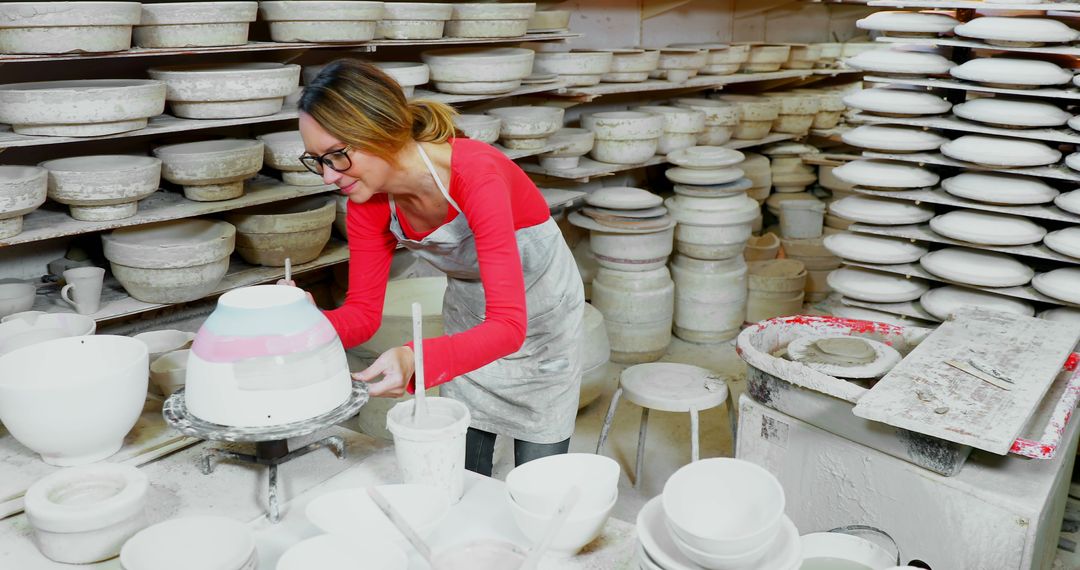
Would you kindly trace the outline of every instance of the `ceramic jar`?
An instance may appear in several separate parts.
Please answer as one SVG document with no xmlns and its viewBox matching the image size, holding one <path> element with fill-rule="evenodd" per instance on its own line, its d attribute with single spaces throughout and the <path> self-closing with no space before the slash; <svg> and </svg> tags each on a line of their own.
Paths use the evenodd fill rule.
<svg viewBox="0 0 1080 570">
<path fill-rule="evenodd" d="M 276 42 L 307 42 L 326 43 L 365 42 L 374 38 L 377 23 L 383 16 L 383 2 L 359 1 L 292 0 L 272 1 L 262 0 L 259 4 L 260 19 L 268 23 L 272 40 Z"/>
<path fill-rule="evenodd" d="M 0 53 L 33 54 L 56 54 L 78 52 L 92 53 L 124 51 L 131 47 L 132 27 L 140 22 L 141 6 L 136 2 L 42 2 L 5 2 L 3 17 L 0 21 Z"/>
<path fill-rule="evenodd" d="M 723 101 L 695 98 L 681 98 L 674 101 L 675 106 L 694 109 L 705 113 L 705 130 L 699 135 L 697 144 L 711 146 L 723 145 L 729 141 L 740 122 L 741 113 L 738 107 L 728 102 Z"/>
<path fill-rule="evenodd" d="M 616 111 L 590 114 L 582 117 L 581 122 L 583 127 L 595 133 L 595 143 L 589 156 L 598 161 L 616 164 L 640 164 L 653 157 L 656 153 L 663 130 L 664 118 L 656 114 L 630 111 Z"/>
<path fill-rule="evenodd" d="M 527 33 L 529 21 L 535 11 L 535 3 L 454 3 L 452 18 L 446 24 L 445 33 L 446 37 L 469 38 L 497 38 L 522 36 Z"/>
<path fill-rule="evenodd" d="M 79 80 L 0 84 L 0 123 L 10 124 L 15 133 L 27 135 L 84 137 L 101 136 L 143 129 L 148 123 L 148 118 L 163 113 L 166 94 L 165 86 L 161 81 L 130 79 L 88 79 Z"/>
<path fill-rule="evenodd" d="M 142 5 L 140 22 L 133 30 L 132 38 L 136 46 L 144 48 L 180 48 L 242 45 L 247 42 L 250 23 L 256 20 L 259 2 L 249 1 L 228 1 L 224 2 L 193 2 L 147 3 Z"/>
<path fill-rule="evenodd" d="M 164 82 L 167 86 L 167 97 L 172 113 L 178 117 L 197 119 L 221 119 L 254 117 L 272 115 L 281 111 L 285 98 L 299 88 L 301 69 L 300 65 L 265 62 L 225 64 L 204 64 L 150 68 L 147 72 L 151 78 Z"/>
<path fill-rule="evenodd" d="M 804 298 L 804 291 L 806 283 L 806 270 L 802 262 L 788 259 L 749 263 L 748 271 L 747 322 L 756 322 L 780 316 L 797 314 L 801 311 Z"/>
<path fill-rule="evenodd" d="M 635 83 L 647 80 L 650 73 L 658 68 L 660 54 L 660 50 L 632 49 L 614 49 L 610 51 L 613 55 L 610 71 L 602 76 L 602 81 L 612 83 Z"/>
<path fill-rule="evenodd" d="M 69 206 L 71 215 L 75 220 L 90 221 L 105 221 L 127 218 L 136 215 L 138 201 L 155 192 L 160 184 L 162 162 L 159 158 L 124 155 L 97 155 L 66 158 L 46 161 L 40 165 L 49 171 L 49 197 L 55 201 Z"/>
<path fill-rule="evenodd" d="M 446 21 L 452 17 L 453 11 L 453 5 L 444 3 L 395 2 L 386 2 L 381 20 L 376 25 L 376 38 L 382 39 L 405 40 L 437 39 L 443 37 Z"/>
<path fill-rule="evenodd" d="M 745 319 L 747 295 L 747 266 L 742 257 L 738 256 L 720 260 L 700 260 L 677 253 L 671 261 L 671 273 L 675 285 L 674 334 L 681 339 L 696 343 L 713 344 L 729 340 L 737 336 Z"/>
<path fill-rule="evenodd" d="M 259 141 L 236 139 L 217 140 L 167 145 L 155 148 L 153 154 L 162 160 L 162 177 L 169 182 L 182 185 L 186 199 L 198 201 L 216 201 L 232 199 L 242 196 L 244 192 L 244 180 L 254 176 L 263 167 L 264 145 Z"/>
<path fill-rule="evenodd" d="M 674 284 L 666 267 L 662 266 L 648 271 L 630 272 L 601 267 L 593 281 L 592 304 L 604 315 L 611 348 L 611 361 L 629 364 L 655 361 L 666 353 L 671 340 L 674 305 Z"/>
<path fill-rule="evenodd" d="M 45 202 L 48 184 L 48 171 L 43 168 L 30 166 L 0 166 L 0 239 L 12 237 L 22 232 L 23 216 L 36 209 Z"/>
<path fill-rule="evenodd" d="M 660 115 L 664 117 L 664 129 L 659 141 L 658 152 L 665 155 L 678 150 L 696 145 L 699 134 L 705 130 L 705 114 L 699 110 L 668 106 L 655 105 L 638 107 L 633 110 Z"/>
<path fill-rule="evenodd" d="M 521 80 L 532 74 L 534 55 L 532 50 L 521 48 L 448 48 L 422 52 L 421 57 L 430 69 L 431 79 L 439 92 L 464 95 L 487 94 L 499 94 L 509 92 L 521 86 Z"/>
<path fill-rule="evenodd" d="M 323 196 L 313 196 L 294 200 L 246 208 L 229 214 L 226 219 L 236 227 L 236 250 L 249 264 L 282 267 L 289 258 L 294 266 L 312 261 L 318 257 L 329 240 L 336 213 L 336 205 L 334 199 Z"/>
</svg>

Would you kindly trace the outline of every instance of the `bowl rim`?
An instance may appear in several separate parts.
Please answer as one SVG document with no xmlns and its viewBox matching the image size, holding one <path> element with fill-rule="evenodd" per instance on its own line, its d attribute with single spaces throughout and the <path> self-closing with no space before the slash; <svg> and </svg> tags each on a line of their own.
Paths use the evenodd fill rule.
<svg viewBox="0 0 1080 570">
<path fill-rule="evenodd" d="M 661 494 L 665 516 L 675 528 L 689 535 L 703 540 L 733 542 L 752 538 L 782 521 L 786 504 L 786 496 L 782 486 L 777 478 L 766 469 L 754 463 L 735 458 L 719 457 L 701 460 L 687 465 L 675 472 L 667 481 Z M 701 465 L 717 465 L 721 464 L 738 465 L 760 473 L 777 490 L 780 498 L 777 511 L 774 515 L 768 518 L 765 523 L 750 531 L 736 536 L 720 537 L 701 535 L 682 526 L 677 519 L 669 515 L 669 505 L 673 498 L 668 498 L 674 496 L 667 490 L 675 488 L 673 481 L 677 483 L 682 478 L 678 475 L 690 467 Z"/>
</svg>

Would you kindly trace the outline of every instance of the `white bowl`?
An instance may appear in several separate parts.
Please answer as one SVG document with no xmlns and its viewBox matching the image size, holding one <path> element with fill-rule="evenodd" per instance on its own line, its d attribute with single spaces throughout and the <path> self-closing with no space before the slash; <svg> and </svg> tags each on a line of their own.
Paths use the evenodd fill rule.
<svg viewBox="0 0 1080 570">
<path fill-rule="evenodd" d="M 993 45 L 1027 45 L 1049 43 L 1067 43 L 1075 41 L 1080 37 L 1080 33 L 1063 22 L 1047 18 L 1011 17 L 982 16 L 971 20 L 955 27 L 953 31 L 958 36 L 983 40 Z"/>
<path fill-rule="evenodd" d="M 586 509 L 581 503 L 572 510 L 569 516 L 557 532 L 549 547 L 552 554 L 565 556 L 574 554 L 599 536 L 618 498 L 617 492 L 613 492 L 605 503 L 601 507 L 592 506 Z M 534 544 L 541 540 L 554 515 L 553 511 L 561 501 L 562 496 L 558 496 L 552 505 L 545 505 L 547 513 L 542 514 L 538 511 L 526 508 L 519 504 L 508 491 L 507 498 L 513 518 L 521 532 Z"/>
<path fill-rule="evenodd" d="M 938 75 L 948 73 L 955 63 L 939 55 L 931 53 L 903 51 L 896 49 L 880 49 L 861 53 L 844 60 L 844 64 L 851 68 L 864 71 L 888 74 L 921 75 Z"/>
<path fill-rule="evenodd" d="M 79 465 L 99 461 L 117 452 L 141 413 L 147 390 L 147 349 L 143 343 L 128 337 L 105 335 L 92 335 L 56 339 L 25 347 L 0 357 L 0 419 L 15 439 L 40 454 L 46 463 L 64 466 Z"/>
<path fill-rule="evenodd" d="M 670 520 L 665 517 L 664 522 L 667 532 L 677 549 L 698 565 L 709 570 L 742 570 L 748 568 L 756 568 L 769 551 L 776 547 L 776 542 L 782 537 L 779 533 L 774 540 L 766 542 L 751 550 L 733 555 L 718 555 L 705 552 L 695 548 L 682 539 L 674 529 Z M 789 523 L 784 516 L 785 523 Z"/>
<path fill-rule="evenodd" d="M 190 355 L 190 349 L 183 349 L 167 353 L 153 360 L 150 365 L 150 380 L 165 397 L 170 396 L 185 385 L 187 366 L 187 361 Z"/>
<path fill-rule="evenodd" d="M 936 150 L 949 139 L 933 132 L 911 127 L 885 126 L 879 125 L 862 125 L 842 134 L 842 140 L 847 144 L 880 152 L 916 152 Z"/>
<path fill-rule="evenodd" d="M 942 279 L 962 284 L 989 287 L 1010 287 L 1024 285 L 1031 281 L 1034 274 L 1033 270 L 1010 255 L 1002 253 L 957 247 L 949 247 L 930 252 L 920 259 L 920 265 L 928 272 Z"/>
<path fill-rule="evenodd" d="M 1039 178 L 1002 173 L 988 172 L 964 172 L 941 181 L 942 188 L 950 194 L 959 197 L 986 203 L 1016 205 L 1039 204 L 1051 202 L 1060 195 L 1059 191 Z"/>
<path fill-rule="evenodd" d="M 362 570 L 366 569 L 393 570 L 405 570 L 408 566 L 408 559 L 405 552 L 396 545 L 361 536 L 321 535 L 300 542 L 286 550 L 277 563 L 276 570 Z"/>
<path fill-rule="evenodd" d="M 528 462 L 511 470 L 506 479 L 506 485 L 512 500 L 525 509 L 539 515 L 553 515 L 561 499 L 571 486 L 578 486 L 581 491 L 580 500 L 571 512 L 572 516 L 594 511 L 607 505 L 612 495 L 616 493 L 621 470 L 617 462 L 607 457 L 588 453 L 571 453 L 550 456 Z"/>
<path fill-rule="evenodd" d="M 981 97 L 953 106 L 953 113 L 960 118 L 998 126 L 1022 128 L 1053 127 L 1064 125 L 1072 116 L 1057 106 L 1046 102 L 1018 100 L 994 97 Z"/>
<path fill-rule="evenodd" d="M 827 282 L 829 287 L 847 297 L 868 302 L 881 303 L 889 303 L 911 301 L 917 299 L 928 290 L 929 286 L 925 280 L 917 278 L 909 278 L 903 275 L 880 272 L 856 267 L 844 267 L 828 273 Z"/>
<path fill-rule="evenodd" d="M 961 22 L 949 15 L 938 13 L 927 13 L 904 11 L 894 11 L 884 10 L 876 12 L 856 21 L 856 27 L 865 30 L 878 31 L 898 35 L 923 34 L 946 34 Z"/>
<path fill-rule="evenodd" d="M 915 116 L 941 114 L 947 112 L 951 108 L 952 104 L 940 97 L 927 92 L 882 88 L 873 88 L 860 90 L 844 96 L 843 103 L 849 107 L 880 115 L 893 116 Z"/>
<path fill-rule="evenodd" d="M 0 318 L 13 314 L 29 310 L 34 304 L 36 292 L 36 287 L 29 283 L 23 283 L 0 283 Z"/>
<path fill-rule="evenodd" d="M 887 569 L 893 566 L 897 560 L 892 555 L 876 544 L 860 537 L 836 532 L 820 532 L 801 536 L 802 553 L 805 568 L 823 567 L 827 568 L 876 569 Z"/>
<path fill-rule="evenodd" d="M 981 135 L 965 135 L 943 144 L 940 149 L 945 156 L 958 160 L 984 165 L 1005 168 L 1043 166 L 1058 162 L 1061 158 L 1061 152 L 1048 146 L 1042 142 Z"/>
<path fill-rule="evenodd" d="M 256 568 L 258 562 L 253 532 L 246 524 L 225 517 L 208 515 L 195 515 L 173 518 L 144 529 L 125 543 L 120 553 L 120 564 L 124 570 L 247 570 Z"/>
<path fill-rule="evenodd" d="M 991 212 L 959 209 L 937 216 L 929 221 L 930 227 L 935 233 L 950 238 L 970 243 L 989 245 L 1020 245 L 1033 244 L 1041 241 L 1046 234 L 1046 229 L 1027 218 Z"/>
<path fill-rule="evenodd" d="M 305 509 L 305 515 L 312 524 L 324 532 L 346 536 L 363 536 L 377 541 L 406 546 L 409 542 L 386 517 L 370 498 L 365 488 L 350 488 L 327 493 L 311 501 Z M 449 511 L 450 505 L 448 494 L 435 487 L 412 484 L 383 485 L 376 487 L 390 503 L 422 538 L 426 538 L 442 521 Z"/>
<path fill-rule="evenodd" d="M 983 291 L 948 285 L 929 290 L 920 297 L 920 305 L 930 314 L 943 321 L 947 319 L 956 311 L 964 307 L 973 306 L 1027 316 L 1031 316 L 1036 313 L 1032 304 L 1021 299 L 1003 296 Z"/>
<path fill-rule="evenodd" d="M 1074 78 L 1070 72 L 1048 61 L 1008 58 L 984 58 L 970 60 L 951 69 L 949 74 L 959 79 L 994 85 L 1026 87 L 1063 85 Z"/>
<path fill-rule="evenodd" d="M 1069 267 L 1054 270 L 1036 275 L 1032 281 L 1032 286 L 1041 293 L 1050 297 L 1074 304 L 1080 304 L 1080 269 Z"/>
<path fill-rule="evenodd" d="M 28 317 L 9 320 L 0 323 L 0 356 L 22 347 L 58 338 L 93 335 L 96 329 L 96 322 L 89 316 L 70 313 L 24 313 Z"/>
<path fill-rule="evenodd" d="M 662 503 L 673 533 L 686 544 L 707 554 L 732 556 L 751 551 L 775 538 L 780 529 L 784 514 L 785 500 L 784 491 L 776 477 L 764 469 L 750 462 L 728 458 L 712 458 L 698 461 L 682 467 L 671 476 L 664 486 Z"/>
</svg>

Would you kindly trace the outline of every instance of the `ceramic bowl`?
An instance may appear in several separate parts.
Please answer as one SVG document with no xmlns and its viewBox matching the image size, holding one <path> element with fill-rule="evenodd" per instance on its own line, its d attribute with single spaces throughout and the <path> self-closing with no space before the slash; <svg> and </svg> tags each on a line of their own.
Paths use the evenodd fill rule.
<svg viewBox="0 0 1080 570">
<path fill-rule="evenodd" d="M 223 570 L 246 570 L 258 566 L 253 531 L 245 524 L 223 516 L 201 515 L 190 515 L 170 519 L 142 530 L 125 543 L 120 553 L 120 564 L 124 570 L 206 569 Z M 192 548 L 191 544 L 198 544 L 199 548 Z"/>
<path fill-rule="evenodd" d="M 23 283 L 0 283 L 0 317 L 5 317 L 12 314 L 29 310 L 34 304 L 36 292 L 36 287 L 29 283 Z"/>
<path fill-rule="evenodd" d="M 611 52 L 599 51 L 572 50 L 564 52 L 539 52 L 535 55 L 533 71 L 537 73 L 554 73 L 566 80 L 568 86 L 590 86 L 598 84 L 604 74 L 610 72 L 613 56 Z"/>
<path fill-rule="evenodd" d="M 881 88 L 873 88 L 857 91 L 845 96 L 843 100 L 846 106 L 878 115 L 891 116 L 919 116 L 941 114 L 949 111 L 952 104 L 940 97 L 923 91 L 906 91 L 897 89 Z"/>
<path fill-rule="evenodd" d="M 994 97 L 981 97 L 954 106 L 953 111 L 956 116 L 964 119 L 1007 128 L 1023 128 L 1054 127 L 1064 125 L 1072 116 L 1055 105 L 1046 102 L 1017 100 Z"/>
<path fill-rule="evenodd" d="M 923 152 L 936 150 L 949 139 L 933 132 L 915 128 L 872 125 L 862 125 L 842 134 L 842 141 L 850 145 L 875 151 L 889 153 Z"/>
<path fill-rule="evenodd" d="M 1067 43 L 1075 41 L 1080 37 L 1080 33 L 1063 22 L 1047 18 L 1005 17 L 982 16 L 956 26 L 953 32 L 959 36 L 983 40 L 992 45 L 1026 47 L 1048 43 Z"/>
<path fill-rule="evenodd" d="M 1008 58 L 976 58 L 954 67 L 950 70 L 950 74 L 955 78 L 991 85 L 997 85 L 1015 88 L 1052 86 L 1065 84 L 1072 80 L 1072 73 L 1048 61 Z"/>
<path fill-rule="evenodd" d="M 1036 275 L 1032 281 L 1032 286 L 1041 293 L 1053 298 L 1074 304 L 1080 304 L 1080 269 L 1070 267 L 1057 269 Z"/>
<path fill-rule="evenodd" d="M 363 568 L 377 568 L 381 570 L 405 570 L 408 566 L 408 556 L 398 545 L 364 537 L 325 534 L 303 540 L 286 550 L 277 563 L 276 570 L 359 570 Z"/>
<path fill-rule="evenodd" d="M 0 166 L 0 239 L 14 236 L 22 232 L 23 217 L 43 204 L 47 195 L 48 181 L 48 172 L 43 168 L 31 166 Z"/>
<path fill-rule="evenodd" d="M 891 189 L 922 188 L 932 187 L 939 182 L 940 177 L 932 171 L 909 163 L 878 160 L 855 160 L 834 169 L 831 173 L 839 180 L 859 187 Z"/>
<path fill-rule="evenodd" d="M 1039 178 L 1002 173 L 986 172 L 965 172 L 943 180 L 941 185 L 948 193 L 958 197 L 986 203 L 1013 205 L 1041 204 L 1050 202 L 1059 196 L 1060 192 Z"/>
<path fill-rule="evenodd" d="M 1046 235 L 1046 229 L 1027 218 L 998 213 L 969 210 L 955 210 L 932 218 L 929 223 L 931 229 L 937 234 L 964 242 L 987 245 L 1023 245 L 1037 243 Z"/>
<path fill-rule="evenodd" d="M 1025 140 L 979 135 L 965 135 L 941 145 L 941 153 L 950 158 L 987 166 L 1006 168 L 1042 166 L 1057 163 L 1061 158 L 1061 152 L 1038 141 Z"/>
<path fill-rule="evenodd" d="M 948 73 L 955 63 L 939 55 L 931 53 L 902 51 L 897 49 L 881 49 L 864 52 L 844 60 L 846 66 L 855 69 L 879 74 L 898 75 L 939 75 Z"/>
<path fill-rule="evenodd" d="M 310 522 L 324 532 L 345 537 L 363 536 L 378 542 L 411 548 L 407 540 L 371 500 L 365 488 L 348 488 L 327 493 L 311 501 L 305 509 L 305 515 Z M 382 485 L 376 487 L 422 538 L 429 536 L 445 518 L 450 508 L 448 494 L 435 487 L 412 484 Z"/>
<path fill-rule="evenodd" d="M 987 292 L 948 285 L 929 290 L 920 297 L 920 304 L 925 310 L 936 318 L 943 321 L 949 319 L 954 312 L 964 307 L 977 307 L 1032 317 L 1035 313 L 1034 306 L 1029 302 L 1016 298 L 1003 296 Z"/>
<path fill-rule="evenodd" d="M 771 541 L 780 530 L 785 502 L 784 491 L 775 477 L 763 468 L 742 460 L 726 458 L 713 458 L 697 461 L 681 468 L 672 475 L 664 486 L 662 503 L 673 535 L 695 549 L 711 555 L 730 556 L 745 553 Z"/>
<path fill-rule="evenodd" d="M 825 236 L 824 245 L 831 253 L 842 258 L 858 262 L 882 264 L 916 263 L 928 251 L 927 247 L 905 239 L 863 234 L 849 233 L 839 233 Z"/>
<path fill-rule="evenodd" d="M 1035 271 L 1008 254 L 957 247 L 949 247 L 930 252 L 920 260 L 920 264 L 926 271 L 943 279 L 961 284 L 990 287 L 1010 287 L 1024 285 L 1031 281 Z"/>
<path fill-rule="evenodd" d="M 1073 191 L 1062 193 L 1054 199 L 1054 204 L 1061 209 L 1076 214 L 1080 215 L 1080 191 L 1074 190 Z"/>
<path fill-rule="evenodd" d="M 11 316 L 26 315 L 23 317 L 0 321 L 0 356 L 22 347 L 57 338 L 93 335 L 96 330 L 96 321 L 89 316 L 69 313 L 22 312 Z"/>
<path fill-rule="evenodd" d="M 167 398 L 185 385 L 187 366 L 190 350 L 185 349 L 172 351 L 156 358 L 150 363 L 150 380 L 157 389 Z"/>
<path fill-rule="evenodd" d="M 831 272 L 826 280 L 832 289 L 849 298 L 868 302 L 883 303 L 905 302 L 917 299 L 929 289 L 926 280 L 854 267 L 844 267 Z"/>
<path fill-rule="evenodd" d="M 894 11 L 884 10 L 876 12 L 856 21 L 856 27 L 863 30 L 883 32 L 887 35 L 906 36 L 938 35 L 950 33 L 960 22 L 951 16 L 940 13 L 929 13 L 905 11 Z"/>
<path fill-rule="evenodd" d="M 829 212 L 844 219 L 864 223 L 882 225 L 897 225 L 921 223 L 929 220 L 934 217 L 934 209 L 931 205 L 866 196 L 855 195 L 843 198 L 829 204 Z"/>
<path fill-rule="evenodd" d="M 49 171 L 48 195 L 52 200 L 69 206 L 70 214 L 74 219 L 84 221 L 109 221 L 134 216 L 137 212 L 138 201 L 156 192 L 161 182 L 162 160 L 153 157 L 122 155 L 93 155 L 72 157 L 45 161 L 39 165 Z"/>
<path fill-rule="evenodd" d="M 521 80 L 532 73 L 535 52 L 528 49 L 503 47 L 501 48 L 449 48 L 424 51 L 421 55 L 423 62 L 429 65 L 431 78 L 437 90 L 445 93 L 464 94 L 495 94 L 507 92 L 519 87 Z"/>
<path fill-rule="evenodd" d="M 329 240 L 337 209 L 335 199 L 316 195 L 236 210 L 228 214 L 225 218 L 236 227 L 236 241 L 235 250 L 249 264 L 279 267 L 284 266 L 286 259 L 291 259 L 292 264 L 297 265 L 313 261 L 318 257 Z"/>
<path fill-rule="evenodd" d="M 143 343 L 128 337 L 105 335 L 91 335 L 51 340 L 22 348 L 0 357 L 0 420 L 17 441 L 41 454 L 46 463 L 63 466 L 81 465 L 102 460 L 117 452 L 141 413 L 147 390 L 147 349 Z"/>
<path fill-rule="evenodd" d="M 5 5 L 4 21 L 0 26 L 0 53 L 55 54 L 77 52 L 115 52 L 130 49 L 132 26 L 140 22 L 140 5 L 132 2 L 80 2 L 69 4 L 59 4 L 55 2 L 12 2 Z"/>
<path fill-rule="evenodd" d="M 1047 234 L 1044 239 L 1046 246 L 1057 252 L 1071 257 L 1080 259 L 1080 227 L 1074 226 L 1054 231 Z"/>
<path fill-rule="evenodd" d="M 528 462 L 510 471 L 506 478 L 506 484 L 511 500 L 527 511 L 536 515 L 551 516 L 565 493 L 573 486 L 579 486 L 581 495 L 570 516 L 583 515 L 606 507 L 616 492 L 621 470 L 617 462 L 604 456 L 586 453 L 571 453 L 546 457 Z"/>
<path fill-rule="evenodd" d="M 501 120 L 498 116 L 489 115 L 459 114 L 454 117 L 454 123 L 456 128 L 461 131 L 469 138 L 490 144 L 497 141 L 500 133 Z"/>
<path fill-rule="evenodd" d="M 250 23 L 257 19 L 258 3 L 250 1 L 227 1 L 223 2 L 174 2 L 158 4 L 148 3 L 142 6 L 140 23 L 133 28 L 132 39 L 135 45 L 145 48 L 180 48 L 243 45 L 247 42 Z"/>
<path fill-rule="evenodd" d="M 617 500 L 617 492 L 613 491 L 599 508 L 594 505 L 587 508 L 582 505 L 576 506 L 556 533 L 549 547 L 550 551 L 557 556 L 568 556 L 576 553 L 599 536 Z M 544 513 L 538 510 L 526 508 L 517 502 L 508 491 L 507 498 L 513 518 L 519 529 L 534 544 L 543 538 L 554 516 L 554 511 L 561 501 L 562 495 L 557 495 L 552 504 L 544 505 Z"/>
<path fill-rule="evenodd" d="M 268 23 L 271 39 L 276 42 L 313 42 L 322 43 L 365 42 L 374 38 L 377 24 L 383 14 L 383 2 L 363 1 L 320 0 L 316 1 L 277 0 L 259 2 L 259 19 Z"/>
<path fill-rule="evenodd" d="M 0 84 L 0 123 L 10 124 L 15 133 L 29 135 L 89 137 L 106 135 L 142 129 L 146 126 L 149 117 L 160 115 L 165 109 L 166 86 L 161 81 L 133 79 L 87 79 L 79 80 Z M 116 101 L 124 101 L 123 105 L 117 105 Z"/>
<path fill-rule="evenodd" d="M 277 113 L 282 109 L 284 98 L 294 92 L 299 86 L 301 70 L 300 65 L 266 62 L 200 64 L 149 68 L 147 73 L 153 79 L 165 82 L 168 90 L 167 97 L 172 113 L 178 117 L 198 119 L 209 119 L 240 118 L 271 115 Z"/>
</svg>

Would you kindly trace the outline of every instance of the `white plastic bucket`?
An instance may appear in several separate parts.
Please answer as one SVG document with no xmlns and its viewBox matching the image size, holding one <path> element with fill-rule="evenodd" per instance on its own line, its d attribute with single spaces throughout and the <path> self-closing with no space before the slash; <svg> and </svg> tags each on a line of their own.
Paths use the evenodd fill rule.
<svg viewBox="0 0 1080 570">
<path fill-rule="evenodd" d="M 822 236 L 824 216 L 826 207 L 825 203 L 814 200 L 789 200 L 780 203 L 780 229 L 783 237 L 791 239 L 802 239 L 817 238 Z"/>
<path fill-rule="evenodd" d="M 445 490 L 452 504 L 456 504 L 463 496 L 466 433 L 471 421 L 471 414 L 465 405 L 453 399 L 441 397 L 428 397 L 427 402 L 428 413 L 427 425 L 415 425 L 412 418 L 415 400 L 398 403 L 387 413 L 387 427 L 393 436 L 396 457 L 405 483 L 431 485 Z"/>
</svg>

